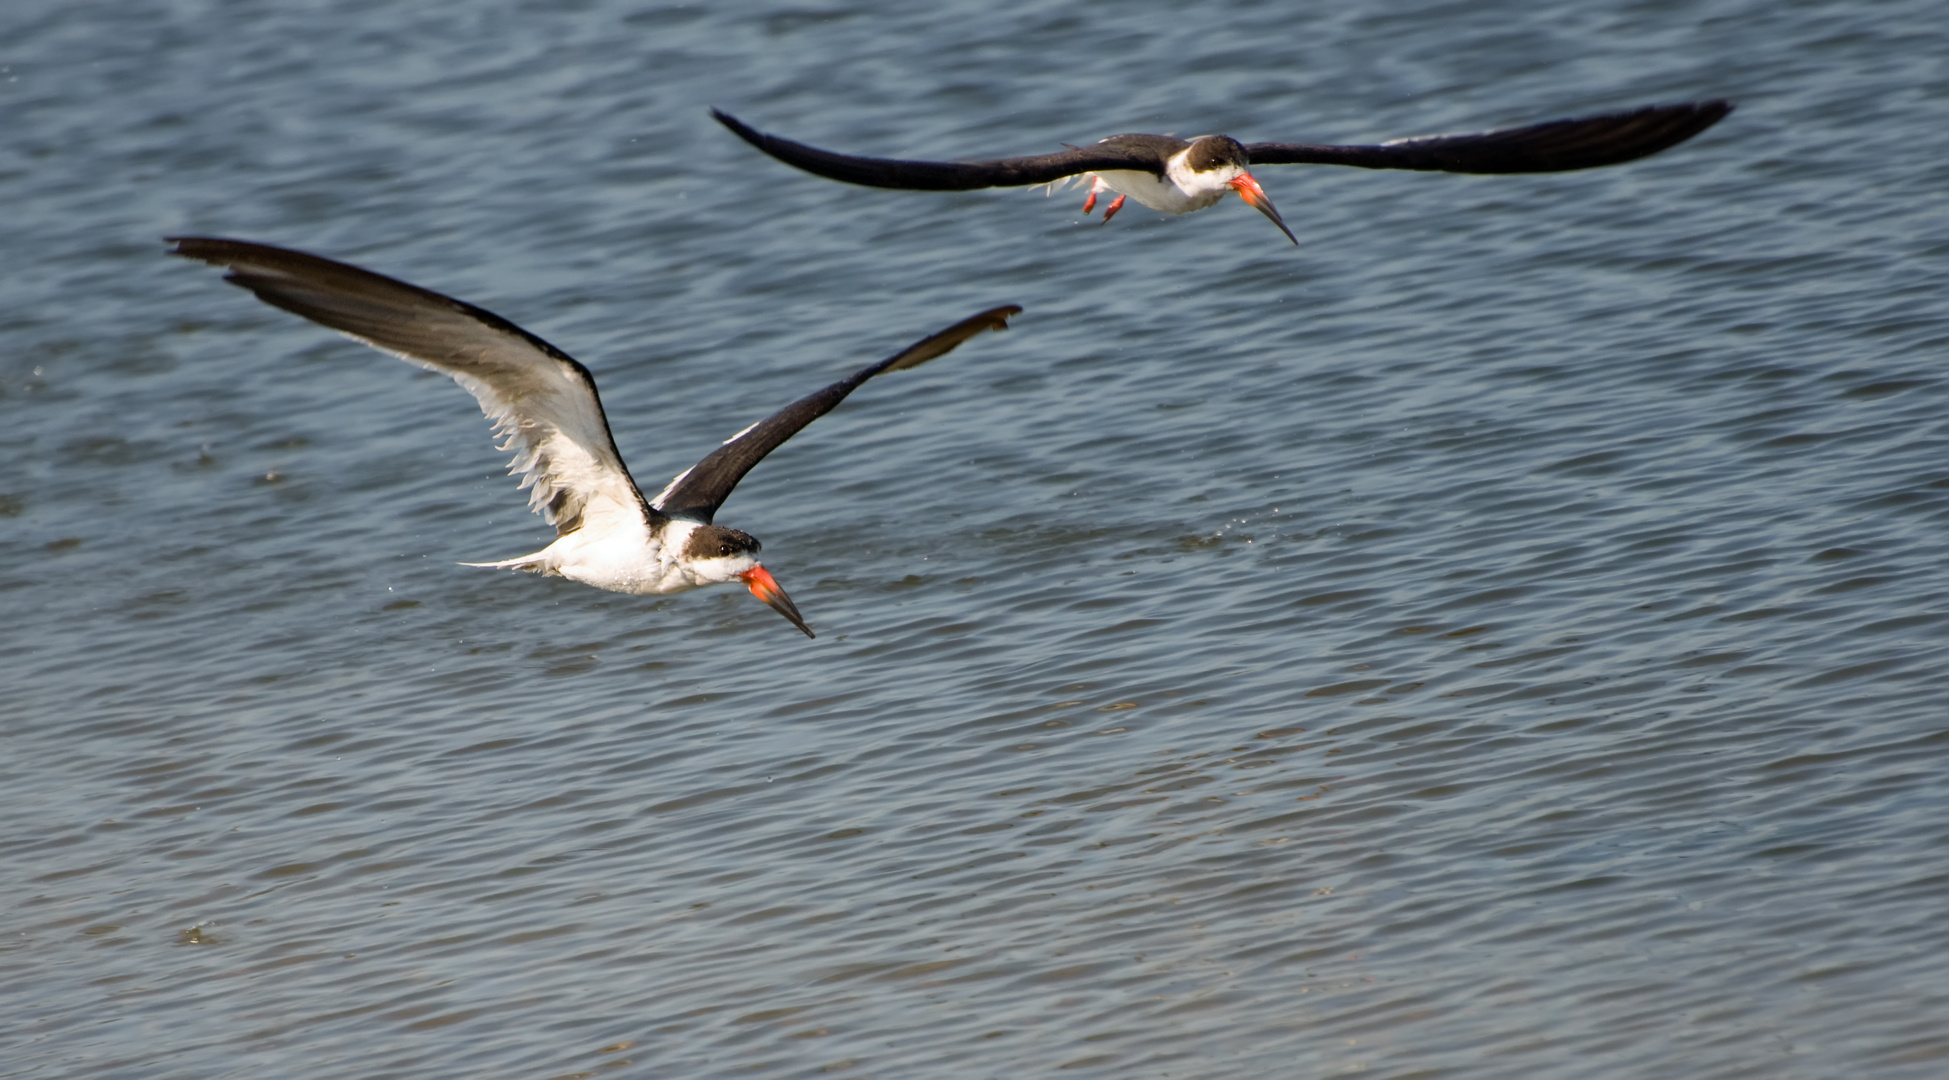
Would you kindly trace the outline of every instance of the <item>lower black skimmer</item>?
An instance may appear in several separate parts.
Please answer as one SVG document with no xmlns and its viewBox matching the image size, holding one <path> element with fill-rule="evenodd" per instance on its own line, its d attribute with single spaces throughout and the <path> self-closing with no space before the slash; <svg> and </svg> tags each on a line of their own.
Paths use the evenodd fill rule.
<svg viewBox="0 0 1949 1080">
<path fill-rule="evenodd" d="M 1374 145 L 1243 143 L 1222 134 L 1186 140 L 1164 135 L 1122 134 L 1053 154 L 966 162 L 943 162 L 862 157 L 827 151 L 755 130 L 722 110 L 711 110 L 716 120 L 765 153 L 799 169 L 839 181 L 882 188 L 955 191 L 1008 186 L 1061 185 L 1079 177 L 1090 186 L 1083 211 L 1090 213 L 1100 193 L 1118 193 L 1105 210 L 1106 222 L 1130 199 L 1163 213 L 1180 214 L 1207 208 L 1232 191 L 1273 221 L 1295 244 L 1299 243 L 1247 166 L 1282 164 L 1331 164 L 1366 168 L 1489 174 L 1562 172 L 1623 163 L 1662 151 L 1706 130 L 1733 110 L 1733 104 L 1717 100 L 1663 106 L 1479 132 L 1407 138 Z"/>
<path fill-rule="evenodd" d="M 986 330 L 1002 331 L 1020 306 L 1005 305 L 977 314 L 787 406 L 735 435 L 647 500 L 637 488 L 616 448 L 590 370 L 544 340 L 484 309 L 347 264 L 292 250 L 221 238 L 171 237 L 172 253 L 228 268 L 227 281 L 254 292 L 259 299 L 425 368 L 444 372 L 473 394 L 503 440 L 499 448 L 518 451 L 509 472 L 523 474 L 531 506 L 558 530 L 554 543 L 527 556 L 470 565 L 541 572 L 624 593 L 660 594 L 737 581 L 811 637 L 813 634 L 791 600 L 759 560 L 760 542 L 746 533 L 716 525 L 713 515 L 744 475 L 780 445 L 877 374 L 919 366 Z"/>
</svg>

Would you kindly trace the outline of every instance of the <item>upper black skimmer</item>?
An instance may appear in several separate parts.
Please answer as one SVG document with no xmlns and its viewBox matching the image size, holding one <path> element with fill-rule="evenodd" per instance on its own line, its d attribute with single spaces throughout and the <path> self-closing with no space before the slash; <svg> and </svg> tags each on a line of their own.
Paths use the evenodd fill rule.
<svg viewBox="0 0 1949 1080">
<path fill-rule="evenodd" d="M 1082 210 L 1088 214 L 1103 191 L 1119 193 L 1106 208 L 1105 222 L 1130 198 L 1155 210 L 1177 215 L 1212 206 L 1231 190 L 1274 222 L 1297 245 L 1297 241 L 1247 167 L 1276 164 L 1332 164 L 1368 168 L 1487 174 L 1558 172 L 1617 164 L 1657 153 L 1704 131 L 1733 110 L 1732 103 L 1718 100 L 1663 106 L 1479 132 L 1400 139 L 1376 145 L 1323 145 L 1292 143 L 1242 143 L 1221 134 L 1187 140 L 1150 134 L 1116 134 L 1095 144 L 1037 156 L 965 162 L 939 162 L 860 157 L 831 152 L 758 131 L 719 109 L 711 110 L 716 119 L 756 148 L 794 167 L 835 180 L 875 187 L 917 190 L 969 190 L 1000 186 L 1055 185 L 1080 177 L 1091 185 Z"/>
<path fill-rule="evenodd" d="M 622 593 L 657 594 L 738 581 L 809 636 L 814 636 L 791 600 L 759 560 L 760 541 L 745 533 L 713 524 L 713 515 L 744 475 L 781 444 L 877 374 L 925 364 L 984 330 L 1002 331 L 1020 306 L 999 306 L 959 322 L 786 407 L 739 432 L 646 501 L 631 477 L 613 441 L 591 372 L 559 349 L 491 312 L 422 288 L 314 255 L 245 241 L 199 237 L 170 237 L 173 253 L 228 268 L 227 281 L 254 292 L 258 298 L 420 366 L 446 373 L 473 394 L 503 440 L 499 449 L 519 449 L 509 471 L 523 474 L 531 506 L 558 530 L 555 541 L 531 555 L 472 565 L 552 574 Z"/>
</svg>

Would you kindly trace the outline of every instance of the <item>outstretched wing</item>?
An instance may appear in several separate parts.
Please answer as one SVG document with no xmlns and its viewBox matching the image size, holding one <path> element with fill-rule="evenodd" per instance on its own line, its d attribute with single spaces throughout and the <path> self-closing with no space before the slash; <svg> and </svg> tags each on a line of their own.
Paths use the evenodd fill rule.
<svg viewBox="0 0 1949 1080">
<path fill-rule="evenodd" d="M 984 331 L 1006 329 L 1008 319 L 1022 310 L 1018 305 L 1005 305 L 980 313 L 917 342 L 893 356 L 865 368 L 851 376 L 799 400 L 742 431 L 674 480 L 653 500 L 653 506 L 667 516 L 689 518 L 710 524 L 715 512 L 747 472 L 804 427 L 839 404 L 857 387 L 880 373 L 914 367 L 950 351 L 964 341 Z"/>
<path fill-rule="evenodd" d="M 823 150 L 755 130 L 727 113 L 714 109 L 711 114 L 725 126 L 758 149 L 787 164 L 816 175 L 840 181 L 874 187 L 917 190 L 970 190 L 1001 186 L 1023 186 L 1049 183 L 1083 173 L 1120 170 L 1162 173 L 1164 161 L 1146 146 L 1127 143 L 1115 138 L 1086 147 L 1037 156 L 970 162 L 931 162 L 852 156 Z"/>
<path fill-rule="evenodd" d="M 591 372 L 571 357 L 506 319 L 455 299 L 355 267 L 297 251 L 231 239 L 171 236 L 172 253 L 228 268 L 225 280 L 253 292 L 259 299 L 413 363 L 448 374 L 474 396 L 502 439 L 500 450 L 518 449 L 509 471 L 523 475 L 522 486 L 531 490 L 530 504 L 564 535 L 592 522 L 602 526 L 657 522 L 629 475 L 611 436 Z"/>
<path fill-rule="evenodd" d="M 1733 103 L 1716 100 L 1665 106 L 1474 133 L 1409 138 L 1376 145 L 1325 145 L 1258 143 L 1245 145 L 1251 164 L 1337 164 L 1364 168 L 1499 174 L 1569 171 L 1623 163 L 1657 153 L 1705 131 L 1733 110 Z"/>
</svg>

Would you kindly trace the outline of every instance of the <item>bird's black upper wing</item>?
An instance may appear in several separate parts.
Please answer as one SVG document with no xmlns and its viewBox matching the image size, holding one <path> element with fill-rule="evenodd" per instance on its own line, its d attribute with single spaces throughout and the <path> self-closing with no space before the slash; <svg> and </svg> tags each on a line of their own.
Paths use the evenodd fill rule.
<svg viewBox="0 0 1949 1080">
<path fill-rule="evenodd" d="M 204 237 L 169 237 L 175 254 L 228 268 L 227 281 L 254 292 L 263 301 L 340 332 L 364 344 L 450 376 L 473 394 L 503 440 L 500 449 L 519 449 L 509 471 L 524 474 L 532 507 L 565 534 L 593 522 L 600 528 L 634 519 L 654 525 L 658 515 L 644 503 L 616 448 L 590 371 L 567 354 L 504 318 L 453 298 L 356 267 L 302 252 L 239 240 Z"/>
<path fill-rule="evenodd" d="M 1733 110 L 1732 103 L 1716 100 L 1665 106 L 1481 132 L 1409 138 L 1376 145 L 1326 145 L 1259 143 L 1245 145 L 1251 164 L 1334 164 L 1366 168 L 1496 174 L 1568 171 L 1622 163 L 1662 151 L 1706 130 Z"/>
<path fill-rule="evenodd" d="M 980 332 L 1006 330 L 1007 319 L 1023 310 L 1017 305 L 1004 305 L 970 317 L 844 379 L 799 400 L 742 431 L 674 480 L 651 502 L 663 514 L 710 523 L 715 512 L 746 473 L 798 431 L 839 404 L 862 383 L 883 372 L 914 367 L 946 353 Z"/>
<path fill-rule="evenodd" d="M 831 152 L 755 130 L 727 113 L 714 109 L 712 115 L 733 132 L 768 155 L 804 171 L 835 180 L 874 187 L 916 190 L 970 190 L 1001 186 L 1023 186 L 1049 183 L 1079 174 L 1115 170 L 1131 170 L 1162 174 L 1163 162 L 1150 147 L 1116 138 L 1047 155 L 969 162 L 931 162 L 853 156 Z"/>
</svg>

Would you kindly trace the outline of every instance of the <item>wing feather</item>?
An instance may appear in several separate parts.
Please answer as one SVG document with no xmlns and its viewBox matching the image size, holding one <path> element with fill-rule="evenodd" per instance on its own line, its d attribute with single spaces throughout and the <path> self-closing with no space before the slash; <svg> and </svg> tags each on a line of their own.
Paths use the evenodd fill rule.
<svg viewBox="0 0 1949 1080">
<path fill-rule="evenodd" d="M 744 429 L 678 477 L 674 478 L 651 504 L 663 514 L 711 523 L 715 512 L 746 473 L 797 432 L 839 404 L 857 387 L 882 372 L 912 368 L 944 354 L 981 332 L 1006 330 L 1008 319 L 1023 309 L 1015 304 L 987 310 L 921 340 L 893 355 L 795 402 Z"/>
<path fill-rule="evenodd" d="M 1163 163 L 1149 146 L 1115 137 L 1093 145 L 1045 155 L 970 162 L 941 162 L 863 157 L 831 152 L 755 130 L 729 114 L 713 108 L 712 115 L 726 127 L 763 152 L 791 166 L 827 178 L 865 186 L 913 190 L 971 190 L 1001 186 L 1026 186 L 1050 183 L 1078 174 L 1118 170 L 1141 171 L 1162 175 Z"/>
<path fill-rule="evenodd" d="M 1719 100 L 1664 106 L 1480 132 L 1400 139 L 1377 145 L 1330 145 L 1259 143 L 1245 145 L 1251 164 L 1332 164 L 1366 168 L 1489 174 L 1537 173 L 1576 170 L 1623 163 L 1657 153 L 1705 131 L 1733 110 L 1732 103 Z"/>
<path fill-rule="evenodd" d="M 519 475 L 532 507 L 563 535 L 593 523 L 604 528 L 642 522 L 654 526 L 659 515 L 644 502 L 615 445 L 590 371 L 567 354 L 500 316 L 455 299 L 346 264 L 297 251 L 243 241 L 203 237 L 170 237 L 173 253 L 227 268 L 226 280 L 250 291 L 266 302 L 417 365 L 447 374 L 476 398 L 499 438 L 498 449 L 515 453 L 509 472 Z"/>
</svg>

